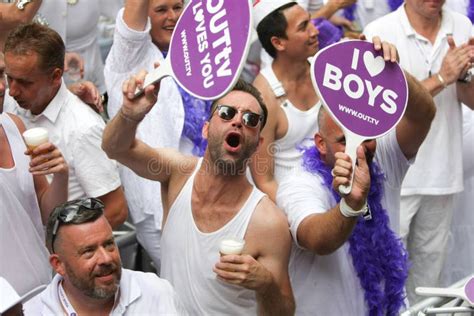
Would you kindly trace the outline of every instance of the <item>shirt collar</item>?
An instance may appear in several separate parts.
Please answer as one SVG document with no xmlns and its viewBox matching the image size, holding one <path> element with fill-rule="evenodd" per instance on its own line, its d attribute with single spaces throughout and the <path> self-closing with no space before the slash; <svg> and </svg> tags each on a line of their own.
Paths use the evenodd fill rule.
<svg viewBox="0 0 474 316">
<path fill-rule="evenodd" d="M 50 122 L 55 123 L 58 117 L 63 105 L 66 103 L 68 93 L 68 89 L 63 81 L 57 93 L 42 113 L 37 116 L 43 116 L 47 118 Z"/>
<path fill-rule="evenodd" d="M 453 35 L 454 26 L 454 22 L 451 15 L 443 8 L 441 13 L 442 17 L 441 22 L 441 26 L 438 34 L 441 34 L 443 38 L 449 35 Z M 408 37 L 417 35 L 417 33 L 410 23 L 407 16 L 405 8 L 405 3 L 397 9 L 396 14 L 398 14 L 400 18 L 403 30 L 406 36 Z"/>
<path fill-rule="evenodd" d="M 141 297 L 142 293 L 141 294 L 141 289 L 136 280 L 132 276 L 134 275 L 129 271 L 125 270 L 127 269 L 122 269 L 122 275 L 120 283 L 120 296 L 118 304 L 114 310 L 112 314 L 115 314 L 116 312 L 121 315 L 124 314 L 128 306 Z"/>
</svg>

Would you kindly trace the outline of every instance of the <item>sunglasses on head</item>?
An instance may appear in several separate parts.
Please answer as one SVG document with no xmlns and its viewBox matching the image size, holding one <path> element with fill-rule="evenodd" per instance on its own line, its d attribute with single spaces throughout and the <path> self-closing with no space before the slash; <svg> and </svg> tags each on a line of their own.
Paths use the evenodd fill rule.
<svg viewBox="0 0 474 316">
<path fill-rule="evenodd" d="M 104 206 L 103 202 L 98 199 L 94 198 L 88 198 L 86 199 L 76 200 L 68 202 L 61 206 L 61 210 L 57 214 L 54 224 L 52 233 L 51 246 L 52 253 L 55 253 L 54 248 L 54 242 L 59 228 L 61 224 L 65 224 L 70 223 L 75 220 L 80 213 L 85 210 L 99 210 L 102 212 L 105 206 Z"/>
<path fill-rule="evenodd" d="M 258 126 L 259 122 L 263 121 L 263 115 L 248 111 L 241 111 L 232 106 L 224 105 L 218 105 L 215 109 L 213 113 L 216 112 L 219 117 L 224 120 L 228 121 L 234 118 L 237 113 L 242 112 L 242 122 L 246 127 L 254 128 Z"/>
</svg>

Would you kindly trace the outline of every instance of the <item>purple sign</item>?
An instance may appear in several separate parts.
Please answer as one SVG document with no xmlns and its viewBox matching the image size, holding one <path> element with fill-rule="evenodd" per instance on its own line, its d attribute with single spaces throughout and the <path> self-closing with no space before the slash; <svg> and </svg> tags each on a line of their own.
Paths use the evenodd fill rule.
<svg viewBox="0 0 474 316">
<path fill-rule="evenodd" d="M 465 289 L 465 296 L 471 306 L 474 306 L 474 277 L 471 277 L 464 287 Z"/>
<path fill-rule="evenodd" d="M 397 63 L 385 62 L 382 55 L 382 51 L 375 51 L 373 43 L 356 40 L 351 40 L 334 44 L 325 48 L 318 52 L 313 61 L 311 69 L 313 84 L 323 104 L 341 126 L 355 134 L 367 139 L 379 137 L 391 130 L 399 122 L 406 108 L 408 93 L 408 89 L 404 73 Z"/>
<path fill-rule="evenodd" d="M 170 60 L 175 79 L 187 92 L 204 99 L 214 99 L 223 95 L 234 85 L 238 78 L 248 52 L 251 30 L 251 7 L 249 1 L 223 0 L 192 0 L 187 6 L 174 30 L 170 46 Z"/>
</svg>

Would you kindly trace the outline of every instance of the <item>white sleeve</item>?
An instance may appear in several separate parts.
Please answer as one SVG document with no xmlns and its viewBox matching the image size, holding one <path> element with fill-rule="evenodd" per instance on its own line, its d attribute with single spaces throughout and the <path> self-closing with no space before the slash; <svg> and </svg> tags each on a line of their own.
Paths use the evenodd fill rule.
<svg viewBox="0 0 474 316">
<path fill-rule="evenodd" d="M 286 213 L 293 238 L 296 244 L 300 247 L 297 238 L 298 227 L 303 220 L 310 215 L 325 212 L 336 204 L 330 193 L 322 184 L 322 179 L 318 176 L 303 171 L 300 174 L 291 176 L 283 180 L 279 185 L 277 193 L 277 205 L 281 207 Z"/>
<path fill-rule="evenodd" d="M 409 160 L 404 155 L 398 143 L 396 136 L 396 130 L 395 127 L 392 131 L 377 140 L 376 160 L 385 175 L 386 183 L 393 188 L 400 188 L 406 174 L 410 165 L 414 163 L 415 157 Z"/>
<path fill-rule="evenodd" d="M 142 64 L 147 51 L 147 47 L 151 39 L 149 32 L 151 28 L 150 20 L 148 19 L 144 31 L 137 31 L 130 28 L 128 26 L 123 19 L 124 8 L 122 8 L 119 12 L 116 19 L 116 26 L 114 34 L 113 43 L 106 62 L 109 70 L 118 73 L 131 73 L 137 66 Z M 150 65 L 151 68 L 154 65 Z"/>
<path fill-rule="evenodd" d="M 121 184 L 117 165 L 115 161 L 109 159 L 101 148 L 103 126 L 99 126 L 95 125 L 77 137 L 72 144 L 72 153 L 75 173 L 81 186 L 88 196 L 93 197 L 98 197 L 106 194 L 118 188 Z"/>
</svg>

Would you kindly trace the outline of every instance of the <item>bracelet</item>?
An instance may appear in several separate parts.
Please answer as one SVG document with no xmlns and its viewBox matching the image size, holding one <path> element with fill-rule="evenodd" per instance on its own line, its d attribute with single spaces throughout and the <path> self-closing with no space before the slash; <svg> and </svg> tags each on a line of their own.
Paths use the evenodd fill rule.
<svg viewBox="0 0 474 316">
<path fill-rule="evenodd" d="M 31 0 L 18 0 L 17 5 L 16 3 L 16 7 L 20 10 L 24 10 L 25 6 L 31 2 L 33 1 Z"/>
<path fill-rule="evenodd" d="M 365 201 L 364 206 L 359 210 L 353 210 L 346 202 L 344 198 L 342 198 L 339 205 L 340 211 L 343 216 L 348 217 L 358 217 L 358 216 L 366 214 L 368 210 L 368 206 L 367 201 Z"/>
<path fill-rule="evenodd" d="M 447 87 L 447 85 L 445 81 L 441 75 L 439 74 L 441 73 L 437 73 L 437 77 L 440 82 L 443 86 L 444 89 L 448 88 Z"/>
<path fill-rule="evenodd" d="M 137 124 L 141 122 L 141 120 L 139 120 L 132 118 L 128 116 L 123 112 L 123 108 L 120 108 L 119 113 L 120 117 L 121 117 L 125 120 L 129 122 L 131 122 Z"/>
</svg>

